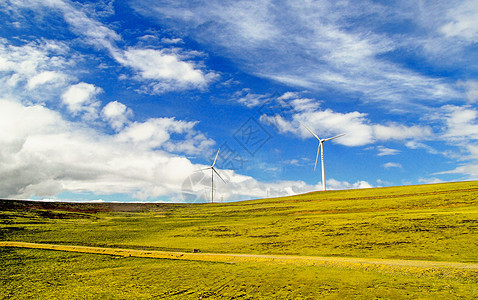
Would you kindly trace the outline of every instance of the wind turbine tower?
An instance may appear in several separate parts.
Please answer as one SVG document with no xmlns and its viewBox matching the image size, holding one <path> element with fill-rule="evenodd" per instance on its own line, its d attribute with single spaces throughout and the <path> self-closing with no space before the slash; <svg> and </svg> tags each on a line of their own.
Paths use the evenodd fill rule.
<svg viewBox="0 0 478 300">
<path fill-rule="evenodd" d="M 214 173 L 216 173 L 219 178 L 226 184 L 226 183 L 222 177 L 219 174 L 214 167 L 217 160 L 220 149 L 221 148 L 219 148 L 216 155 L 214 160 L 211 166 L 207 168 L 199 170 L 201 171 L 211 169 L 211 203 L 215 202 L 214 201 Z"/>
<path fill-rule="evenodd" d="M 319 141 L 319 143 L 314 169 L 315 172 L 317 164 L 318 160 L 319 154 L 320 151 L 321 157 L 322 177 L 323 190 L 326 191 L 325 171 L 324 156 L 324 147 L 323 143 L 334 139 L 337 138 L 344 136 L 346 134 L 343 134 L 328 138 L 324 139 L 321 139 L 313 132 L 306 126 L 303 123 L 299 122 L 302 125 Z"/>
</svg>

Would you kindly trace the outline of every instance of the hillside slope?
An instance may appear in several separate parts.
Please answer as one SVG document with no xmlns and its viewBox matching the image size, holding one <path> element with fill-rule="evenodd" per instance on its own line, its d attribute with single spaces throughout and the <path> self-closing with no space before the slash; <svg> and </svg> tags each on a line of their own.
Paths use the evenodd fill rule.
<svg viewBox="0 0 478 300">
<path fill-rule="evenodd" d="M 353 257 L 468 262 L 478 262 L 478 181 L 441 184 L 310 193 L 296 196 L 229 203 L 207 204 L 102 204 L 46 203 L 23 201 L 0 200 L 1 219 L 0 240 L 46 243 L 179 251 L 189 252 L 197 248 L 203 252 Z"/>
</svg>

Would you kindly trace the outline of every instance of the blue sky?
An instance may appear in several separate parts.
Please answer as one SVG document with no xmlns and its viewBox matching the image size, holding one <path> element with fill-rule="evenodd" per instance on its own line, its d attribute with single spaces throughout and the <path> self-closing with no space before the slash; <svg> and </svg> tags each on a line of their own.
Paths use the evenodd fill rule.
<svg viewBox="0 0 478 300">
<path fill-rule="evenodd" d="M 322 189 L 320 167 L 313 172 L 318 142 L 300 123 L 304 123 L 322 138 L 345 133 L 343 137 L 324 143 L 327 185 L 329 189 L 359 188 L 478 179 L 478 3 L 474 1 L 246 1 L 123 1 L 5 0 L 0 6 L 0 197 L 80 201 L 206 202 L 209 198 L 210 173 L 197 171 L 211 164 L 217 150 L 221 146 L 217 167 L 226 184 L 215 178 L 217 201 L 230 201 L 307 192 Z"/>
</svg>

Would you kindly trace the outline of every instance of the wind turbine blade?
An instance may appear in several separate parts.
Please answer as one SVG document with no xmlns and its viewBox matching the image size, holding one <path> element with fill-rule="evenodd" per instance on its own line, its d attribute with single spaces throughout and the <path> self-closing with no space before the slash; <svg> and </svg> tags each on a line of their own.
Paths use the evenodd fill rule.
<svg viewBox="0 0 478 300">
<path fill-rule="evenodd" d="M 206 170 L 211 169 L 211 167 L 206 167 L 208 168 L 205 168 L 194 171 L 195 172 L 205 171 Z"/>
<path fill-rule="evenodd" d="M 215 164 L 220 150 L 220 148 L 219 148 L 216 155 L 213 163 L 211 167 L 214 167 Z"/>
<path fill-rule="evenodd" d="M 341 137 L 345 135 L 346 134 L 343 134 L 339 135 L 329 138 L 323 140 L 324 142 L 329 141 L 333 139 Z"/>
<path fill-rule="evenodd" d="M 319 143 L 318 150 L 317 149 L 317 154 L 315 163 L 314 170 L 315 172 L 317 164 L 320 150 L 322 143 Z"/>
<path fill-rule="evenodd" d="M 213 168 L 212 169 L 222 181 L 226 184 L 225 180 L 222 178 L 216 170 L 217 169 Z"/>
<path fill-rule="evenodd" d="M 320 141 L 322 140 L 314 133 L 306 126 L 302 123 L 300 121 L 299 123 L 303 126 L 315 137 Z"/>
</svg>

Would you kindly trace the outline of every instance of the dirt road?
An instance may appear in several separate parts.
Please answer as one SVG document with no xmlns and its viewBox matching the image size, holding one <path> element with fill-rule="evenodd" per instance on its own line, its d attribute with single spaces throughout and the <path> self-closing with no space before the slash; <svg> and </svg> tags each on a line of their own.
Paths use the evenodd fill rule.
<svg viewBox="0 0 478 300">
<path fill-rule="evenodd" d="M 5 247 L 14 247 L 40 249 L 111 255 L 126 257 L 136 257 L 166 259 L 186 260 L 216 262 L 228 263 L 251 262 L 262 262 L 304 265 L 330 266 L 351 268 L 372 269 L 388 271 L 393 271 L 419 273 L 427 272 L 454 273 L 460 273 L 465 272 L 478 273 L 478 263 L 443 262 L 410 260 L 382 259 L 364 258 L 332 257 L 298 256 L 276 255 L 234 254 L 214 253 L 190 253 L 142 250 L 110 248 L 66 245 L 60 245 L 5 241 L 0 241 L 0 246 Z"/>
</svg>

